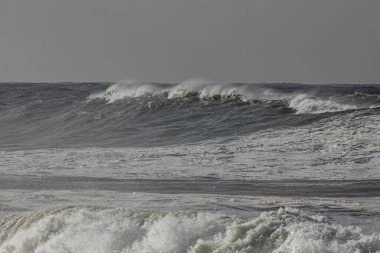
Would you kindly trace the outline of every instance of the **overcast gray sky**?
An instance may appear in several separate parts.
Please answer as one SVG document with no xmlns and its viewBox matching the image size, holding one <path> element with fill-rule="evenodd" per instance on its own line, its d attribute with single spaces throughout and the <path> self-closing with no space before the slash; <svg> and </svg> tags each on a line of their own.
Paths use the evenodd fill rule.
<svg viewBox="0 0 380 253">
<path fill-rule="evenodd" d="M 232 82 L 295 82 L 318 83 L 344 82 L 355 83 L 380 83 L 380 1 L 376 0 L 102 0 L 0 0 L 0 81 L 115 81 L 125 79 L 144 81 L 178 82 L 185 79 L 199 77 L 215 81 Z"/>
</svg>

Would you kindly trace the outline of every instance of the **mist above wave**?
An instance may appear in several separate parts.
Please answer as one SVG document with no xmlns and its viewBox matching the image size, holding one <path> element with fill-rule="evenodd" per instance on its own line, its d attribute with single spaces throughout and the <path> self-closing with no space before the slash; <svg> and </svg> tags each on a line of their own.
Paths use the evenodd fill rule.
<svg viewBox="0 0 380 253">
<path fill-rule="evenodd" d="M 191 252 L 196 253 L 219 252 L 306 252 L 356 252 L 375 252 L 380 249 L 380 237 L 378 233 L 366 234 L 358 227 L 329 224 L 325 218 L 320 216 L 310 216 L 296 209 L 287 208 L 276 211 L 263 212 L 260 216 L 247 219 L 225 216 L 221 214 L 206 213 L 168 212 L 146 212 L 130 211 L 123 209 L 102 209 L 73 207 L 45 210 L 26 216 L 9 218 L 0 222 L 0 251 L 17 253 L 70 252 L 74 253 L 99 252 L 158 252 Z"/>
</svg>

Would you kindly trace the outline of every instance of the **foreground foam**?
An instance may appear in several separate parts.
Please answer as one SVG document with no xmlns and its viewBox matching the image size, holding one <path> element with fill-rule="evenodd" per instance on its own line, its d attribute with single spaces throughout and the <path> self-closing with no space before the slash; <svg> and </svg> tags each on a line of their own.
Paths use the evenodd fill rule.
<svg viewBox="0 0 380 253">
<path fill-rule="evenodd" d="M 191 252 L 195 253 L 218 252 L 344 252 L 375 252 L 380 250 L 380 234 L 365 234 L 359 227 L 346 227 L 328 223 L 324 217 L 316 216 L 310 216 L 296 209 L 285 208 L 277 211 L 263 212 L 259 217 L 248 219 L 224 216 L 219 214 L 207 213 L 167 212 L 139 212 L 122 209 L 104 209 L 71 207 L 67 208 L 46 210 L 22 217 L 9 218 L 0 222 L 0 252 L 12 253 L 79 252 L 121 252 Z"/>
</svg>

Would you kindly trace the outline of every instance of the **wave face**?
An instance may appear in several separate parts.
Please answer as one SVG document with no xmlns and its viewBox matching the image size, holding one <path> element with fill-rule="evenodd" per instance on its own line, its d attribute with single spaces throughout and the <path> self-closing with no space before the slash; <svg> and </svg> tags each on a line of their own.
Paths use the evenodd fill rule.
<svg viewBox="0 0 380 253">
<path fill-rule="evenodd" d="M 0 147 L 10 149 L 22 149 L 51 148 L 155 146 L 202 141 L 222 137 L 232 138 L 267 130 L 302 126 L 342 115 L 355 113 L 361 115 L 378 117 L 380 101 L 380 85 L 313 85 L 291 84 L 221 84 L 198 80 L 190 80 L 177 84 L 143 83 L 125 81 L 114 84 L 106 83 L 67 83 L 45 84 L 0 84 Z"/>
<path fill-rule="evenodd" d="M 241 218 L 204 212 L 191 213 L 185 212 L 139 212 L 122 209 L 103 209 L 72 207 L 65 208 L 45 210 L 25 216 L 9 218 L 0 222 L 0 251 L 18 253 L 70 252 L 75 253 L 110 252 L 119 253 L 126 252 L 160 252 L 164 253 L 179 252 L 205 253 L 210 252 L 274 252 L 278 253 L 293 252 L 313 252 L 317 253 L 332 252 L 361 252 L 374 253 L 380 250 L 380 234 L 365 234 L 360 228 L 351 226 L 346 227 L 329 223 L 323 216 L 310 216 L 297 209 L 286 208 L 262 213 L 257 218 Z"/>
</svg>

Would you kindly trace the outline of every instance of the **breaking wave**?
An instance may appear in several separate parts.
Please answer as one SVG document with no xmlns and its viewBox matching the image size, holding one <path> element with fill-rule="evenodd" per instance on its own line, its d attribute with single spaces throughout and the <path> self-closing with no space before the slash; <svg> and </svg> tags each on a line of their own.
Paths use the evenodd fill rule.
<svg viewBox="0 0 380 253">
<path fill-rule="evenodd" d="M 298 114 L 303 114 L 301 113 L 308 114 L 306 113 L 316 114 L 330 112 L 344 111 L 349 110 L 353 110 L 358 109 L 358 106 L 354 105 L 344 104 L 340 104 L 336 102 L 329 100 L 323 100 L 313 97 L 308 96 L 305 94 L 300 94 L 302 95 L 298 95 L 291 99 L 289 103 L 289 107 L 292 108 L 296 110 Z"/>
<path fill-rule="evenodd" d="M 164 253 L 177 252 L 191 252 L 195 253 L 218 252 L 322 252 L 368 252 L 377 252 L 380 248 L 380 233 L 366 234 L 358 227 L 330 224 L 324 216 L 310 216 L 297 209 L 282 208 L 277 211 L 262 212 L 259 217 L 246 219 L 211 213 L 163 212 L 141 212 L 122 209 L 105 209 L 70 207 L 68 208 L 44 210 L 27 216 L 10 218 L 0 221 L 0 252 L 13 253 L 21 253 L 70 252 L 74 253 L 113 252 L 160 252 Z"/>
<path fill-rule="evenodd" d="M 31 84 L 0 84 L 0 147 L 14 149 L 62 148 L 71 147 L 96 147 L 157 146 L 195 142 L 221 137 L 233 138 L 265 130 L 300 126 L 343 114 L 358 113 L 358 117 L 370 114 L 375 117 L 379 114 L 380 98 L 380 85 L 325 85 L 279 84 L 212 83 L 198 78 L 175 84 L 153 83 L 142 83 L 131 81 L 124 81 L 113 84 L 109 83 Z"/>
<path fill-rule="evenodd" d="M 105 91 L 92 94 L 89 96 L 89 100 L 100 99 L 104 99 L 109 103 L 113 103 L 122 99 L 162 95 L 167 99 L 185 98 L 192 96 L 201 100 L 214 99 L 223 99 L 225 100 L 236 99 L 240 101 L 255 104 L 272 104 L 295 110 L 297 114 L 317 114 L 329 112 L 335 112 L 359 109 L 368 108 L 377 108 L 380 104 L 380 98 L 377 96 L 368 97 L 364 100 L 356 99 L 352 96 L 338 96 L 318 97 L 313 89 L 310 93 L 298 93 L 295 91 L 277 90 L 264 85 L 240 84 L 229 83 L 225 84 L 212 83 L 208 81 L 200 79 L 191 79 L 175 85 L 169 85 L 149 83 L 140 83 L 132 81 L 122 81 L 109 86 Z"/>
</svg>

